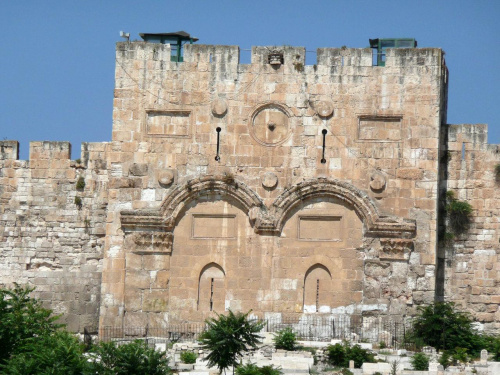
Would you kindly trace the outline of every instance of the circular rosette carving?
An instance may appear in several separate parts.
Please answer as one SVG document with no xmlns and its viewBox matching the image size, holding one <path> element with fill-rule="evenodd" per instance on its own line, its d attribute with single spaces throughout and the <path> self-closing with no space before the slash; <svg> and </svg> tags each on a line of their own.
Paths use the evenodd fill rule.
<svg viewBox="0 0 500 375">
<path fill-rule="evenodd" d="M 384 175 L 380 172 L 375 172 L 371 175 L 370 180 L 370 188 L 374 191 L 381 191 L 385 189 L 386 185 L 386 180 Z"/>
<path fill-rule="evenodd" d="M 257 108 L 253 113 L 250 120 L 251 132 L 250 132 L 253 138 L 260 143 L 267 146 L 274 146 L 283 143 L 289 137 L 289 120 L 290 114 L 285 108 L 280 105 L 273 103 L 268 103 Z"/>
<path fill-rule="evenodd" d="M 225 115 L 227 111 L 227 104 L 225 100 L 223 99 L 218 99 L 214 101 L 213 101 L 211 106 L 211 110 L 214 116 L 218 116 L 221 117 Z"/>
<path fill-rule="evenodd" d="M 267 172 L 261 175 L 261 180 L 263 187 L 268 189 L 272 189 L 276 187 L 278 183 L 278 178 L 275 173 L 269 172 Z"/>
<path fill-rule="evenodd" d="M 324 118 L 329 117 L 333 114 L 333 103 L 329 101 L 319 101 L 314 104 L 314 109 L 319 116 Z"/>
</svg>

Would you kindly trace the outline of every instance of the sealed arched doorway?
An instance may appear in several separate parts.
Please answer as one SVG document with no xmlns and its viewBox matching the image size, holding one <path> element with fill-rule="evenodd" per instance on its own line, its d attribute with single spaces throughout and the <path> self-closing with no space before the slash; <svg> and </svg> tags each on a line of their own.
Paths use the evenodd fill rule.
<svg viewBox="0 0 500 375">
<path fill-rule="evenodd" d="M 198 286 L 198 303 L 197 305 L 198 311 L 207 312 L 214 311 L 220 313 L 225 310 L 225 272 L 217 263 L 210 263 L 203 268 L 200 274 Z"/>
<path fill-rule="evenodd" d="M 317 312 L 324 313 L 328 313 L 331 311 L 332 301 L 332 295 L 331 291 L 332 287 L 332 280 L 330 271 L 322 264 L 314 264 L 306 273 L 304 283 L 303 308 L 303 312 L 308 313 L 313 313 Z"/>
</svg>

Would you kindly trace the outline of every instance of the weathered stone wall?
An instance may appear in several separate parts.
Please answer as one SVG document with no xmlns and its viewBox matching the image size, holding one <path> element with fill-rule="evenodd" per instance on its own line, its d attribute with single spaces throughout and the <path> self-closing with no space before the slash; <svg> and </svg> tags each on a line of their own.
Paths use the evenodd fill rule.
<svg viewBox="0 0 500 375">
<path fill-rule="evenodd" d="M 447 243 L 442 243 L 440 251 L 444 267 L 444 300 L 455 302 L 460 308 L 470 311 L 476 319 L 484 323 L 487 329 L 500 330 L 500 262 L 499 229 L 500 190 L 499 186 L 500 176 L 495 169 L 500 163 L 500 146 L 487 144 L 487 126 L 483 124 L 448 125 L 448 150 L 445 160 L 448 172 L 446 188 L 455 192 L 456 197 L 471 204 L 473 209 L 472 222 L 468 230 Z"/>
<path fill-rule="evenodd" d="M 251 64 L 239 64 L 238 46 L 185 45 L 184 63 L 171 62 L 169 45 L 134 42 L 117 44 L 112 142 L 83 144 L 81 161 L 71 161 L 68 142 L 31 142 L 29 161 L 18 161 L 18 142 L 0 141 L 0 283 L 30 283 L 37 286 L 36 295 L 64 316 L 72 330 L 90 325 L 113 326 L 161 326 L 169 322 L 195 322 L 227 309 L 249 311 L 260 317 L 305 319 L 339 313 L 400 317 L 413 313 L 417 305 L 433 302 L 436 297 L 457 302 L 492 329 L 499 327 L 497 181 L 494 169 L 498 162 L 497 146 L 487 145 L 485 125 L 446 126 L 447 72 L 441 49 L 388 49 L 385 67 L 372 66 L 371 49 L 318 49 L 315 65 L 306 65 L 304 47 L 253 47 Z M 438 246 L 438 229 L 446 230 L 442 200 L 447 189 L 474 206 L 474 220 L 468 232 L 446 245 Z M 77 191 L 78 177 L 84 177 L 85 189 Z"/>
<path fill-rule="evenodd" d="M 107 172 L 105 164 L 106 143 L 86 143 L 82 145 L 82 162 L 70 161 L 71 145 L 67 142 L 30 142 L 30 158 L 27 162 L 18 160 L 18 141 L 0 141 L 0 283 L 5 286 L 11 286 L 13 282 L 36 287 L 34 295 L 63 317 L 62 321 L 73 331 L 83 331 L 84 325 L 96 326 L 100 302 L 101 268 L 105 229 L 105 217 L 107 197 Z M 86 186 L 78 192 L 76 186 L 79 177 L 83 177 Z M 75 203 L 75 197 L 81 198 L 81 207 Z"/>
<path fill-rule="evenodd" d="M 436 244 L 439 132 L 445 106 L 445 68 L 440 49 L 388 50 L 386 67 L 373 67 L 371 49 L 319 49 L 315 65 L 305 65 L 305 48 L 280 47 L 282 64 L 270 65 L 271 47 L 253 47 L 251 64 L 240 65 L 238 46 L 186 45 L 183 64 L 170 62 L 170 47 L 162 44 L 118 43 L 112 144 L 108 158 L 110 173 L 107 238 L 103 269 L 101 325 L 156 325 L 171 321 L 193 321 L 206 317 L 207 291 L 224 300 L 212 301 L 213 310 L 229 307 L 254 310 L 256 315 L 347 312 L 403 315 L 416 304 L 434 300 Z M 220 140 L 220 160 L 216 161 L 218 129 Z M 332 292 L 324 296 L 325 284 Z M 326 146 L 323 158 L 323 129 Z M 306 214 L 318 209 L 320 214 Z"/>
</svg>

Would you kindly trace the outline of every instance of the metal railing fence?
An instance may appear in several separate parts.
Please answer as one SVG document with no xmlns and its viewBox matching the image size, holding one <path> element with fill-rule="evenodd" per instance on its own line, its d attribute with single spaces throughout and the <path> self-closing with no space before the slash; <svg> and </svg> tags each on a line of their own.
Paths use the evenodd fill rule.
<svg viewBox="0 0 500 375">
<path fill-rule="evenodd" d="M 263 332 L 277 332 L 286 328 L 291 328 L 296 334 L 299 341 L 319 341 L 344 340 L 356 343 L 383 343 L 388 347 L 398 349 L 411 345 L 408 338 L 408 333 L 411 329 L 412 324 L 411 320 L 401 321 L 396 321 L 383 317 L 365 317 L 357 315 L 315 316 L 311 314 L 297 317 L 282 317 L 263 319 L 264 324 Z M 89 328 L 85 329 L 85 342 L 90 342 L 92 336 L 98 336 L 99 341 L 110 341 L 127 342 L 137 339 L 146 340 L 148 344 L 186 342 L 197 341 L 200 335 L 206 327 L 206 323 L 185 323 L 181 324 L 169 324 L 164 327 L 114 327 L 106 326 L 93 330 Z"/>
</svg>

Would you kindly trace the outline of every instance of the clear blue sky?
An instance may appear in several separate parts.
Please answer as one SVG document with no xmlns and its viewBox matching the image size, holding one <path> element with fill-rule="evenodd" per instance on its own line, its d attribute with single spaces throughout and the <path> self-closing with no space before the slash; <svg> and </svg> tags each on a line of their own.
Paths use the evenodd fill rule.
<svg viewBox="0 0 500 375">
<path fill-rule="evenodd" d="M 131 39 L 139 39 L 140 32 L 167 32 L 184 30 L 201 39 L 198 43 L 236 45 L 245 50 L 255 45 L 286 45 L 303 46 L 312 51 L 319 47 L 368 47 L 368 38 L 387 37 L 415 37 L 420 47 L 440 47 L 444 49 L 450 74 L 448 123 L 489 123 L 491 143 L 500 143 L 500 41 L 500 0 L 482 1 L 441 0 L 395 1 L 277 0 L 273 1 L 207 0 L 176 1 L 148 0 L 86 0 L 32 1 L 1 0 L 0 5 L 0 139 L 19 140 L 21 150 L 20 159 L 28 159 L 29 140 L 71 141 L 73 147 L 72 158 L 79 158 L 81 141 L 109 141 L 111 137 L 115 42 L 120 41 L 119 30 L 131 33 Z M 315 54 L 307 54 L 307 64 L 315 64 Z"/>
</svg>

